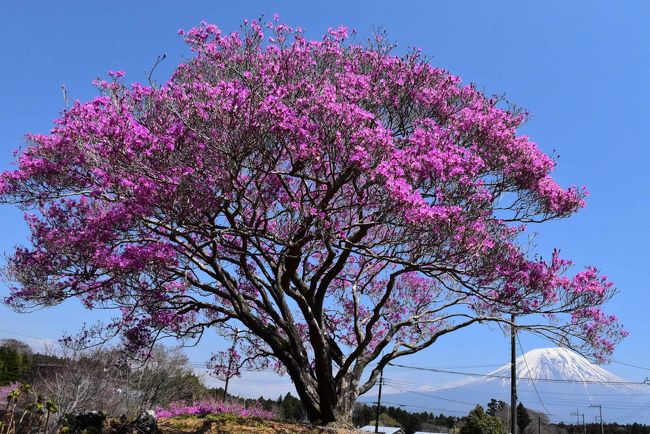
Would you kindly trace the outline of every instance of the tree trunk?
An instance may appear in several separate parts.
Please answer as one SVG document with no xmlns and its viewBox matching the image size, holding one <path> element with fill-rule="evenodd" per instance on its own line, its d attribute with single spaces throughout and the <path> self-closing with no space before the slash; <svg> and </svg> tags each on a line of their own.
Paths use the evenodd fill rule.
<svg viewBox="0 0 650 434">
<path fill-rule="evenodd" d="M 342 387 L 338 391 L 331 388 L 320 388 L 306 385 L 298 379 L 294 379 L 294 383 L 295 387 L 307 414 L 309 421 L 314 424 L 341 427 L 350 427 L 352 424 L 352 413 L 354 404 L 356 400 L 356 390 L 348 382 L 343 382 Z"/>
<path fill-rule="evenodd" d="M 326 401 L 335 405 L 324 407 L 321 405 L 319 414 L 314 420 L 310 419 L 310 422 L 315 424 L 343 428 L 349 428 L 352 424 L 352 413 L 355 400 L 352 393 L 349 393 L 340 395 L 337 399 L 329 399 Z"/>
<path fill-rule="evenodd" d="M 351 388 L 348 390 L 343 392 L 338 395 L 338 399 L 337 406 L 335 410 L 335 421 L 339 426 L 348 427 L 352 427 L 352 416 L 354 405 L 356 401 L 357 395 L 356 391 Z"/>
</svg>

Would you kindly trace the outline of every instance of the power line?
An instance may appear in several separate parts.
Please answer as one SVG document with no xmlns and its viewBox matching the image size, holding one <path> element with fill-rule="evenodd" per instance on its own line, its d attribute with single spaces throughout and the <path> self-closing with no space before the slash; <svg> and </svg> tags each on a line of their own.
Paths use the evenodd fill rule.
<svg viewBox="0 0 650 434">
<path fill-rule="evenodd" d="M 385 383 L 387 387 L 403 392 L 412 393 L 417 395 L 430 397 L 436 399 L 458 403 L 473 406 L 477 405 L 477 403 L 457 400 L 446 398 L 440 396 L 413 390 L 408 389 L 394 384 L 389 384 L 392 380 L 388 380 L 388 383 Z M 426 408 L 423 406 L 419 406 L 407 404 L 397 404 L 405 407 Z M 620 406 L 621 409 L 627 408 L 636 409 L 641 408 L 637 406 L 631 407 L 626 407 Z M 576 403 L 572 400 L 570 400 L 565 402 L 561 402 L 561 404 L 567 403 Z M 450 412 L 453 410 L 437 409 L 436 410 L 440 410 Z M 454 410 L 454 412 L 463 413 L 467 412 L 457 411 Z M 551 415 L 550 411 L 548 415 Z M 387 381 L 386 379 L 383 381 Z"/>
<path fill-rule="evenodd" d="M 568 383 L 600 384 L 627 385 L 648 385 L 644 382 L 618 381 L 609 381 L 587 380 L 555 379 L 545 378 L 517 377 L 518 380 L 539 381 L 549 382 Z M 483 377 L 505 379 L 510 378 L 507 376 L 492 374 L 481 374 L 469 372 L 420 367 L 414 366 L 390 363 L 391 366 L 400 367 L 400 368 L 424 371 L 461 375 Z"/>
<path fill-rule="evenodd" d="M 394 402 L 388 401 L 383 401 L 384 404 L 389 404 L 407 408 L 416 408 L 428 410 L 432 410 L 449 413 L 456 413 L 465 415 L 468 412 L 459 410 L 454 410 L 439 408 L 425 406 L 406 404 L 402 404 Z"/>
<path fill-rule="evenodd" d="M 561 395 L 580 396 L 584 396 L 585 392 L 565 392 L 551 391 L 543 390 L 542 393 L 546 395 Z M 589 396 L 620 396 L 620 392 L 618 393 L 591 393 L 590 391 Z M 650 393 L 643 393 L 626 393 L 626 395 L 631 396 L 650 396 Z M 532 393 L 535 391 L 528 389 L 519 389 L 520 391 L 528 393 Z"/>
<path fill-rule="evenodd" d="M 571 404 L 574 405 L 587 406 L 593 402 L 589 399 L 567 398 L 556 397 L 544 398 L 544 404 L 565 405 Z M 394 389 L 412 392 L 422 393 L 422 389 L 414 389 L 415 383 L 392 379 L 387 381 Z M 432 390 L 428 392 L 440 398 L 457 398 L 457 400 L 467 396 L 467 393 L 454 390 Z M 647 403 L 625 403 L 621 402 L 616 404 L 608 404 L 608 408 L 632 409 L 636 409 L 642 406 L 647 406 Z M 481 397 L 478 401 L 483 401 L 483 397 L 487 400 L 494 397 L 492 392 L 473 391 L 472 393 L 474 398 Z M 538 389 L 540 395 L 554 395 L 554 392 L 546 392 Z M 524 390 L 519 392 L 534 394 L 533 390 Z M 584 396 L 584 393 L 574 395 Z M 424 386 L 421 382 L 417 386 Z M 634 398 L 639 395 L 633 394 Z M 600 396 L 601 394 L 594 394 Z M 617 396 L 620 394 L 613 394 Z"/>
<path fill-rule="evenodd" d="M 436 366 L 432 368 L 439 369 L 462 369 L 483 368 L 488 368 L 501 367 L 505 365 L 504 363 L 500 363 L 499 364 L 495 364 L 473 365 L 465 365 L 443 366 Z"/>
<path fill-rule="evenodd" d="M 543 390 L 538 389 L 534 390 L 522 388 L 518 388 L 518 392 L 529 393 L 540 393 L 546 395 L 563 395 L 584 396 L 584 392 L 574 393 L 576 392 L 563 392 Z M 455 394 L 465 395 L 466 393 L 453 390 L 453 383 L 451 386 L 447 387 L 437 385 L 429 384 L 432 388 L 436 388 L 436 393 Z M 393 382 L 400 383 L 405 386 L 426 386 L 421 381 L 415 382 L 402 379 L 392 379 Z M 591 393 L 590 391 L 589 396 L 620 396 L 620 393 Z M 648 392 L 626 393 L 629 396 L 650 396 L 650 388 L 647 388 Z"/>
<path fill-rule="evenodd" d="M 444 398 L 439 396 L 434 395 L 418 391 L 410 390 L 401 386 L 393 384 L 390 384 L 390 380 L 388 383 L 384 383 L 389 387 L 404 392 L 412 393 L 418 395 L 430 397 L 436 399 L 457 403 L 469 405 L 473 406 L 477 404 L 474 402 L 470 402 L 457 400 L 448 398 Z"/>
<path fill-rule="evenodd" d="M 420 382 L 415 382 L 399 379 L 390 379 L 388 380 L 394 383 L 399 384 L 400 384 L 406 387 L 415 386 L 420 386 L 424 385 Z"/>
<path fill-rule="evenodd" d="M 546 412 L 549 416 L 553 416 L 552 415 L 542 400 L 540 395 L 535 384 L 535 380 L 531 380 L 532 385 L 540 403 Z M 523 359 L 525 363 L 528 374 L 532 379 L 532 375 L 528 364 L 525 355 L 521 342 L 518 336 L 517 337 L 517 341 L 522 354 Z"/>
<path fill-rule="evenodd" d="M 56 343 L 57 341 L 53 339 L 45 338 L 38 337 L 26 334 L 13 331 L 1 328 L 0 327 L 0 332 L 2 332 L 18 336 L 27 337 L 32 339 L 50 341 L 48 342 Z"/>
<path fill-rule="evenodd" d="M 633 410 L 624 415 L 620 420 L 624 420 L 627 421 L 636 419 L 636 418 L 642 414 L 646 413 L 649 409 L 647 406 L 645 406 L 637 410 Z"/>
<path fill-rule="evenodd" d="M 617 360 L 613 360 L 612 363 L 614 363 L 622 365 L 639 369 L 643 370 L 650 371 L 650 368 L 636 365 L 618 361 Z"/>
</svg>

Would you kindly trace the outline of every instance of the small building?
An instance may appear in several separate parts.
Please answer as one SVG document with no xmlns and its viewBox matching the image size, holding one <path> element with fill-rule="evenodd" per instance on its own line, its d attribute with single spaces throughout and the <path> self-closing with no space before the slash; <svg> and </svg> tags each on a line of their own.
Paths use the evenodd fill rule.
<svg viewBox="0 0 650 434">
<path fill-rule="evenodd" d="M 378 433 L 383 434 L 405 434 L 404 430 L 402 428 L 396 427 L 391 427 L 379 426 L 378 429 Z M 375 433 L 375 426 L 373 425 L 368 425 L 361 428 L 359 429 L 362 431 L 366 432 Z"/>
<path fill-rule="evenodd" d="M 448 434 L 450 433 L 445 433 L 429 432 L 422 431 L 418 431 L 413 434 Z"/>
</svg>

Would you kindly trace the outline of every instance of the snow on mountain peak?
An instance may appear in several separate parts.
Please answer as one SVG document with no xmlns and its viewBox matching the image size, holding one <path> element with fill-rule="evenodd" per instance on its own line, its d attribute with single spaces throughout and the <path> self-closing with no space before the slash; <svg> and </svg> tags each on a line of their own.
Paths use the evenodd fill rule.
<svg viewBox="0 0 650 434">
<path fill-rule="evenodd" d="M 626 387 L 610 384 L 626 381 L 596 365 L 577 353 L 568 349 L 560 347 L 554 348 L 540 348 L 529 351 L 516 359 L 517 370 L 516 375 L 521 382 L 544 380 L 567 382 L 573 382 L 584 385 L 598 383 L 612 387 Z M 471 384 L 500 382 L 505 384 L 510 379 L 510 364 L 506 364 L 481 378 L 471 377 L 442 386 L 438 390 L 458 387 Z"/>
<path fill-rule="evenodd" d="M 596 382 L 601 383 L 625 381 L 619 377 L 592 363 L 582 356 L 566 348 L 558 347 L 554 348 L 541 348 L 532 350 L 517 358 L 516 362 L 517 368 L 517 377 L 522 378 L 557 380 L 566 380 L 591 383 Z M 510 365 L 508 364 L 491 373 L 496 376 L 509 375 Z"/>
</svg>

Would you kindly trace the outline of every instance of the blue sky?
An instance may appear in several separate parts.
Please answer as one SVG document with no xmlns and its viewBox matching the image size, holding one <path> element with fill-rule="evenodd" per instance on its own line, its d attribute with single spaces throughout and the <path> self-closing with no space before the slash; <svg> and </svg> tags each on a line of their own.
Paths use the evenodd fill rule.
<svg viewBox="0 0 650 434">
<path fill-rule="evenodd" d="M 363 38 L 377 27 L 384 28 L 402 51 L 412 46 L 421 47 L 435 65 L 446 68 L 489 93 L 505 94 L 510 101 L 529 110 L 533 116 L 524 129 L 547 153 L 555 149 L 561 158 L 554 176 L 564 185 L 586 185 L 591 192 L 586 209 L 569 219 L 538 226 L 538 252 L 548 255 L 554 246 L 579 266 L 594 264 L 613 280 L 621 292 L 607 309 L 620 317 L 630 334 L 614 354 L 617 361 L 650 367 L 649 324 L 647 318 L 650 296 L 646 275 L 650 238 L 649 207 L 650 65 L 650 6 L 649 2 L 561 1 L 530 2 L 508 1 L 469 1 L 355 2 L 349 1 L 315 2 L 117 1 L 109 2 L 0 2 L 1 53 L 0 84 L 0 170 L 11 168 L 12 151 L 22 145 L 25 132 L 47 132 L 63 106 L 62 84 L 72 99 L 88 100 L 97 94 L 90 82 L 110 69 L 125 70 L 127 81 L 142 81 L 158 55 L 167 52 L 167 59 L 156 72 L 162 82 L 182 57 L 189 55 L 176 31 L 207 20 L 228 31 L 235 30 L 243 19 L 279 13 L 283 21 L 306 28 L 310 37 L 319 38 L 327 28 L 343 24 L 356 29 Z M 429 350 L 404 362 L 424 366 L 468 366 L 506 363 L 509 343 L 500 331 L 477 326 L 443 338 Z M 0 337 L 22 337 L 15 333 L 51 340 L 105 314 L 83 311 L 75 302 L 29 315 L 18 315 L 0 305 Z M 7 252 L 28 236 L 20 211 L 10 206 L 0 207 L 0 251 Z M 260 374 L 246 382 L 233 383 L 234 392 L 274 395 L 286 389 L 286 380 L 278 380 L 268 374 Z M 606 368 L 629 380 L 642 381 L 650 372 L 614 363 Z M 194 361 L 206 360 L 211 350 L 224 344 L 214 337 L 189 352 Z M 548 345 L 525 334 L 521 339 L 525 350 Z M 453 379 L 433 373 L 420 384 L 438 384 Z M 397 372 L 393 375 L 411 379 L 409 372 Z M 8 291 L 0 285 L 0 297 Z"/>
</svg>

